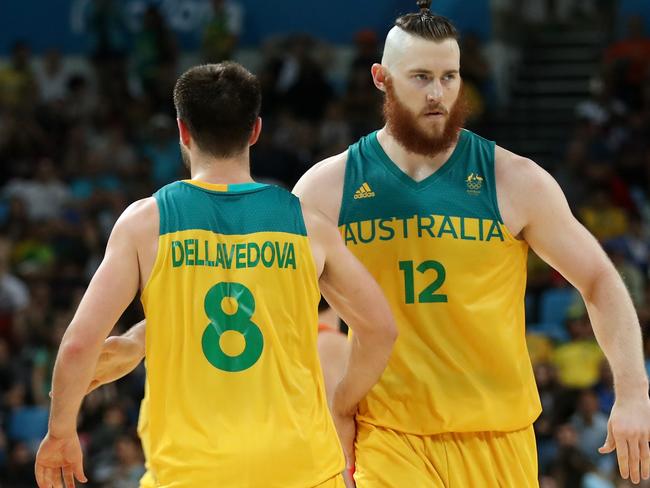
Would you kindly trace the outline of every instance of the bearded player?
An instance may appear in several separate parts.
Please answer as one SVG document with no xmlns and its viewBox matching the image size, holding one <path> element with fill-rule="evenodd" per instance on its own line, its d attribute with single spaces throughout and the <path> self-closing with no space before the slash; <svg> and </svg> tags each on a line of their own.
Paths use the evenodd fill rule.
<svg viewBox="0 0 650 488">
<path fill-rule="evenodd" d="M 457 31 L 449 20 L 429 11 L 430 1 L 419 1 L 420 13 L 401 16 L 387 37 L 381 63 L 371 66 L 375 86 L 385 94 L 385 126 L 352 145 L 349 150 L 313 166 L 299 182 L 293 192 L 337 222 L 346 245 L 372 273 L 389 299 L 400 334 L 386 372 L 358 408 L 355 479 L 359 488 L 390 487 L 420 487 L 537 486 L 537 460 L 533 424 L 541 409 L 525 341 L 524 299 L 527 255 L 529 247 L 558 271 L 582 293 L 597 338 L 614 373 L 616 400 L 609 422 L 609 434 L 601 452 L 617 451 L 621 474 L 636 483 L 650 476 L 650 407 L 638 319 L 622 280 L 594 237 L 572 215 L 562 191 L 550 175 L 533 162 L 463 129 L 466 111 L 460 74 L 460 54 Z"/>
</svg>

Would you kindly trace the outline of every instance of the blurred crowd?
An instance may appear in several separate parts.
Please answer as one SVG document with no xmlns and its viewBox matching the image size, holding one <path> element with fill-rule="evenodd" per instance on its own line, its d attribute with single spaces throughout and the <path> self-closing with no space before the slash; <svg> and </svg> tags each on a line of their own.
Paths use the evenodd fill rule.
<svg viewBox="0 0 650 488">
<path fill-rule="evenodd" d="M 181 163 L 171 93 L 176 78 L 185 66 L 174 34 L 156 7 L 147 8 L 138 31 L 127 30 L 117 2 L 98 0 L 89 14 L 91 48 L 81 69 L 54 49 L 33 57 L 28 42 L 16 41 L 6 64 L 0 68 L 0 487 L 33 487 L 33 458 L 39 443 L 46 431 L 52 369 L 58 345 L 85 288 L 98 265 L 113 224 L 129 202 L 149 196 L 160 187 L 187 174 Z M 645 331 L 650 327 L 649 247 L 650 127 L 650 41 L 639 27 L 631 36 L 608 47 L 592 83 L 593 96 L 576 107 L 575 129 L 567 141 L 566 158 L 553 169 L 576 215 L 602 243 L 628 285 Z M 565 280 L 534 256 L 530 258 L 527 301 L 528 342 L 545 411 L 536 424 L 543 487 L 614 487 L 615 458 L 596 454 L 605 437 L 607 416 L 613 404 L 612 377 L 595 342 L 583 302 Z M 275 39 L 260 47 L 259 75 L 263 88 L 264 133 L 252 152 L 252 172 L 257 179 L 291 188 L 304 171 L 321 158 L 340 152 L 357 138 L 381 126 L 381 95 L 373 86 L 368 68 L 380 59 L 380 42 L 375 32 L 361 30 L 355 38 L 352 56 L 343 79 L 333 80 L 328 71 L 332 54 L 327 45 L 304 34 Z M 144 468 L 136 427 L 145 374 L 141 367 L 131 375 L 88 396 L 82 408 L 79 425 L 90 487 L 135 488 Z M 204 62 L 217 62 L 237 55 L 239 34 L 245 26 L 241 8 L 233 1 L 213 0 L 195 57 Z M 463 37 L 463 76 L 476 115 L 471 123 L 485 123 L 494 86 L 478 37 Z M 115 331 L 120 332 L 143 316 L 137 302 L 123 316 Z M 646 340 L 647 365 L 650 371 L 650 340 Z"/>
</svg>

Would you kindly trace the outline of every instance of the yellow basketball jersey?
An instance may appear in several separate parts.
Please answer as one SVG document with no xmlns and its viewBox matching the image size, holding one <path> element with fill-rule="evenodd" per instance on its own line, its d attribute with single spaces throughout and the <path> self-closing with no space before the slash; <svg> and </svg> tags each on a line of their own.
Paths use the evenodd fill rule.
<svg viewBox="0 0 650 488">
<path fill-rule="evenodd" d="M 527 245 L 511 236 L 499 215 L 494 178 L 494 144 L 468 131 L 462 131 L 456 148 L 449 160 L 436 173 L 418 183 L 399 170 L 382 149 L 374 132 L 349 148 L 339 226 L 347 246 L 373 274 L 387 296 L 399 327 L 399 336 L 387 370 L 360 406 L 358 417 L 361 421 L 408 433 L 430 435 L 448 432 L 509 431 L 521 429 L 531 424 L 541 410 L 525 340 L 524 297 L 526 277 Z"/>
<path fill-rule="evenodd" d="M 316 486 L 339 473 L 344 465 L 341 449 L 327 405 L 317 351 L 317 306 L 320 297 L 314 263 L 298 199 L 281 188 L 259 184 L 217 185 L 185 181 L 168 185 L 155 194 L 160 214 L 160 233 L 157 258 L 142 295 L 146 319 L 147 411 L 147 439 L 150 469 L 158 487 L 189 488 L 215 486 L 302 488 Z"/>
</svg>

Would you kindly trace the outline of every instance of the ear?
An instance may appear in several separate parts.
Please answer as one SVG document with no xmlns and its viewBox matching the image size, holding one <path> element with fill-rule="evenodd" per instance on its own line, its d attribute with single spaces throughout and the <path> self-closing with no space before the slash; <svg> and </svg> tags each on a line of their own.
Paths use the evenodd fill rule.
<svg viewBox="0 0 650 488">
<path fill-rule="evenodd" d="M 179 131 L 179 136 L 181 144 L 189 149 L 191 144 L 191 135 L 188 127 L 185 122 L 178 118 L 177 119 L 177 124 Z"/>
<path fill-rule="evenodd" d="M 375 86 L 381 91 L 385 93 L 386 89 L 385 83 L 389 74 L 386 68 L 382 64 L 374 63 L 371 68 L 371 72 Z"/>
<path fill-rule="evenodd" d="M 262 118 L 258 117 L 253 127 L 253 129 L 251 135 L 249 139 L 249 146 L 253 146 L 258 140 L 260 136 L 262 128 Z"/>
</svg>

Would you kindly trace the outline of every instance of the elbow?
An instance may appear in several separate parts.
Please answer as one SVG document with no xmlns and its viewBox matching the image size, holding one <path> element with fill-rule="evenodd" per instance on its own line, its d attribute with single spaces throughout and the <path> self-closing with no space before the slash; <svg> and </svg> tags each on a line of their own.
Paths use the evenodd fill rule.
<svg viewBox="0 0 650 488">
<path fill-rule="evenodd" d="M 381 336 L 384 341 L 392 346 L 396 341 L 399 335 L 397 326 L 395 321 L 391 314 L 389 314 L 388 319 L 384 319 L 381 328 Z"/>
<path fill-rule="evenodd" d="M 603 287 L 607 288 L 611 288 L 618 282 L 622 280 L 618 272 L 612 263 L 608 261 L 603 261 L 592 268 L 589 278 L 582 286 L 578 287 L 585 303 L 593 303 L 599 294 L 599 290 Z"/>
<path fill-rule="evenodd" d="M 75 364 L 84 354 L 87 350 L 87 345 L 84 345 L 79 339 L 64 338 L 59 348 L 57 362 L 64 364 Z"/>
</svg>

